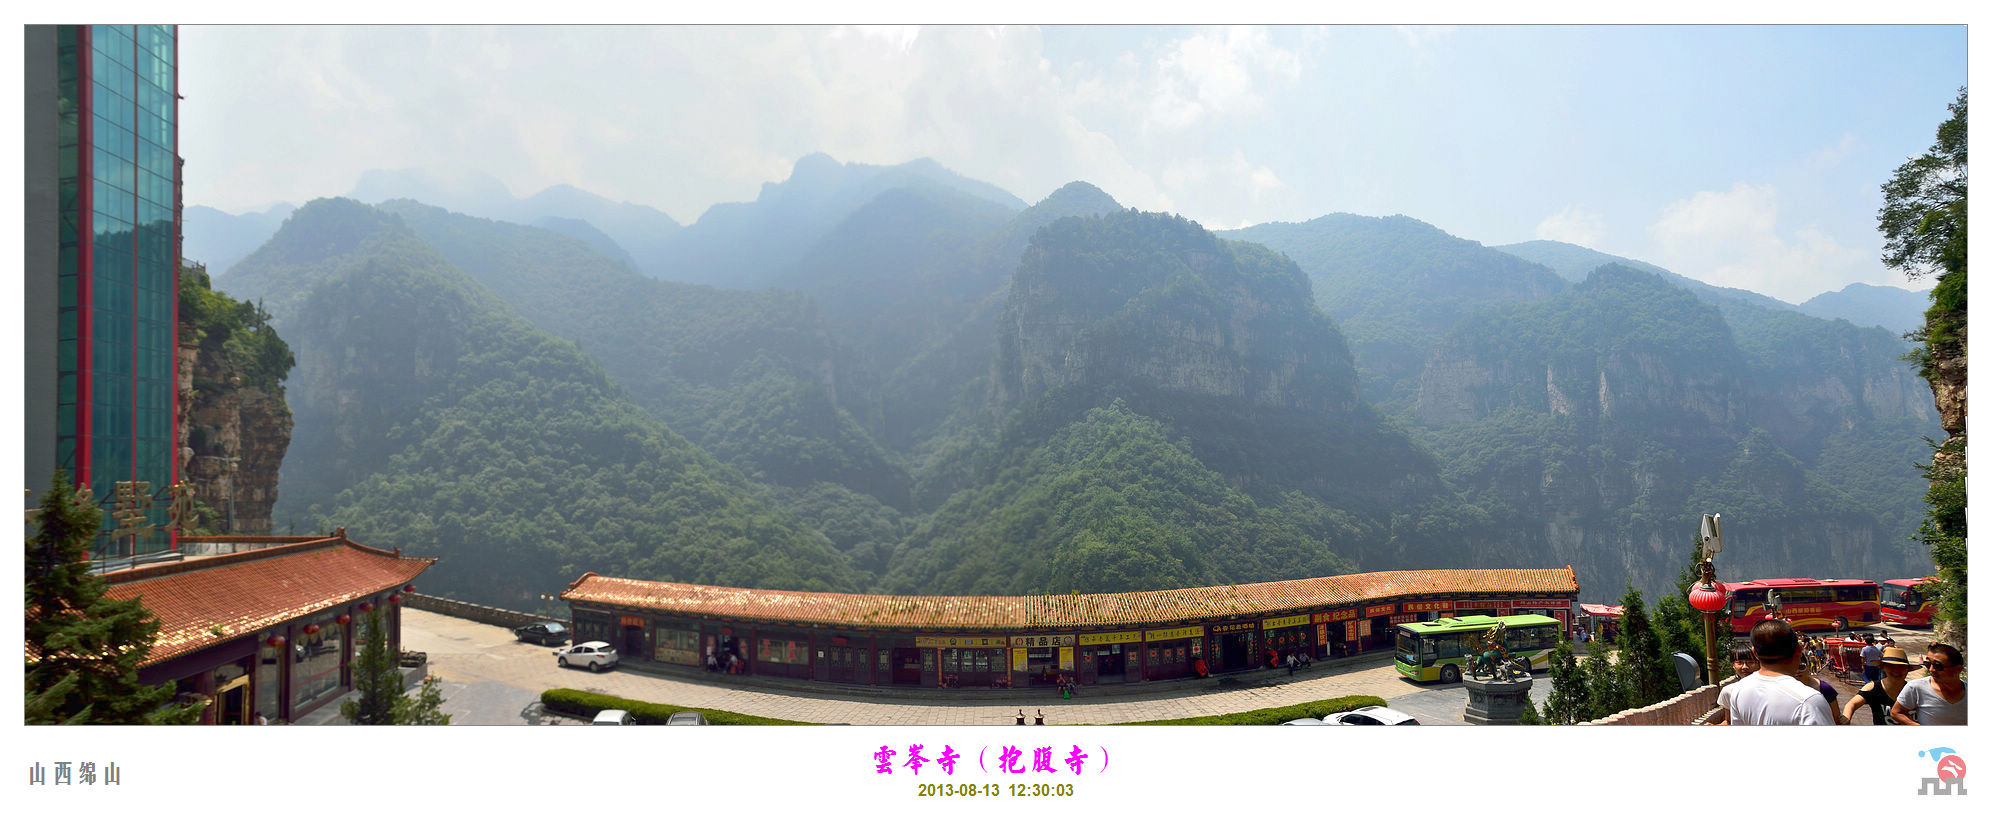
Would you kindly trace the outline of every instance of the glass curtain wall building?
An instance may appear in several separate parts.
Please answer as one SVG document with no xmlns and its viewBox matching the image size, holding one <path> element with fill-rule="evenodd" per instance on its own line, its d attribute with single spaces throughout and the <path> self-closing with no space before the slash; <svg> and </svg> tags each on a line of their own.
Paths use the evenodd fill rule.
<svg viewBox="0 0 1992 820">
<path fill-rule="evenodd" d="M 53 467 L 65 468 L 77 484 L 87 484 L 106 512 L 104 531 L 145 523 L 159 525 L 148 534 L 119 538 L 100 536 L 92 557 L 113 560 L 171 549 L 164 501 L 177 476 L 176 342 L 180 212 L 177 119 L 176 26 L 64 25 L 29 30 L 29 166 L 36 165 L 35 57 L 37 36 L 53 38 L 54 64 L 54 240 L 53 278 L 37 269 L 34 215 L 29 217 L 29 310 L 37 308 L 35 286 L 54 280 L 56 316 L 53 373 Z M 35 407 L 29 407 L 30 455 L 35 451 Z M 46 486 L 47 475 L 36 476 L 31 456 L 29 486 Z M 118 521 L 117 507 L 149 508 Z M 34 394 L 34 350 L 30 347 L 30 394 Z M 36 186 L 31 178 L 28 205 L 34 210 Z M 129 482 L 124 499 L 119 497 L 119 482 Z"/>
</svg>

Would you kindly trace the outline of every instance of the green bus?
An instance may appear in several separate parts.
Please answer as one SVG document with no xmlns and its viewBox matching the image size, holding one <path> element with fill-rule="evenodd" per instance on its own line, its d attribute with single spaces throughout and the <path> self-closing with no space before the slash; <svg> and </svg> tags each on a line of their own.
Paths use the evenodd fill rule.
<svg viewBox="0 0 1992 820">
<path fill-rule="evenodd" d="M 1544 663 L 1563 634 L 1562 621 L 1543 615 L 1492 616 L 1475 615 L 1443 618 L 1434 621 L 1399 624 L 1397 635 L 1396 669 L 1405 677 L 1419 681 L 1457 682 L 1470 665 L 1469 637 L 1487 632 L 1497 624 L 1506 625 L 1505 643 L 1510 659 L 1530 668 Z"/>
</svg>

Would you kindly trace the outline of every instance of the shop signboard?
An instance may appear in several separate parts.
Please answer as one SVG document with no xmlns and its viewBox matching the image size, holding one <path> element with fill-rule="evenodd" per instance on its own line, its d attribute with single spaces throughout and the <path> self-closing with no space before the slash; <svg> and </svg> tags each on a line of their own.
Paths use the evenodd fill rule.
<svg viewBox="0 0 1992 820">
<path fill-rule="evenodd" d="M 1025 648 L 1019 647 L 1011 649 L 1012 657 L 1012 669 L 1016 672 L 1028 672 L 1028 656 L 1029 650 Z"/>
<path fill-rule="evenodd" d="M 1570 605 L 1568 600 L 1548 599 L 1524 599 L 1508 602 L 1512 608 L 1536 608 L 1559 609 L 1568 609 Z"/>
<path fill-rule="evenodd" d="M 1013 647 L 1038 648 L 1057 646 L 1071 646 L 1076 644 L 1076 636 L 1071 634 L 1062 634 L 1058 635 L 1026 635 L 1010 636 L 1009 645 Z"/>
<path fill-rule="evenodd" d="M 1008 639 L 1003 636 L 947 636 L 921 635 L 915 637 L 915 646 L 922 648 L 989 648 L 1002 647 L 1008 645 Z"/>
<path fill-rule="evenodd" d="M 1263 620 L 1263 627 L 1268 630 L 1303 625 L 1309 623 L 1309 616 L 1304 614 Z"/>
<path fill-rule="evenodd" d="M 1141 631 L 1125 631 L 1120 632 L 1088 634 L 1079 636 L 1078 644 L 1087 646 L 1128 643 L 1139 643 L 1141 639 Z"/>
<path fill-rule="evenodd" d="M 1415 602 L 1404 602 L 1403 611 L 1412 613 L 1433 612 L 1449 612 L 1454 608 L 1452 601 L 1419 601 Z"/>
<path fill-rule="evenodd" d="M 1388 622 L 1393 625 L 1414 622 L 1417 620 L 1417 615 L 1412 613 L 1391 615 Z"/>
<path fill-rule="evenodd" d="M 1212 634 L 1221 635 L 1245 633 L 1257 631 L 1260 627 L 1257 621 L 1252 622 L 1234 623 L 1213 625 L 1210 629 Z"/>
<path fill-rule="evenodd" d="M 1353 607 L 1340 609 L 1322 613 L 1318 613 L 1313 616 L 1313 620 L 1317 623 L 1327 623 L 1351 620 L 1360 617 L 1360 609 Z"/>
<path fill-rule="evenodd" d="M 1148 642 L 1153 642 L 1203 637 L 1204 627 L 1198 626 L 1167 629 L 1146 631 L 1145 638 Z"/>
<path fill-rule="evenodd" d="M 1074 668 L 1074 648 L 1069 646 L 1058 647 L 1058 654 L 1059 669 L 1069 671 Z"/>
<path fill-rule="evenodd" d="M 1392 614 L 1396 612 L 1395 603 L 1387 603 L 1385 604 L 1373 605 L 1366 608 L 1364 615 L 1371 618 Z"/>
</svg>

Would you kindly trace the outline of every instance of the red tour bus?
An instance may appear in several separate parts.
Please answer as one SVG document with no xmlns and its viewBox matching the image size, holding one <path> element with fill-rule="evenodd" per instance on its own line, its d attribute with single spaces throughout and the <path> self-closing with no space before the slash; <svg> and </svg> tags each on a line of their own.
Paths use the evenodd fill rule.
<svg viewBox="0 0 1992 820">
<path fill-rule="evenodd" d="M 1916 626 L 1928 626 L 1936 609 L 1934 590 L 1927 586 L 1937 580 L 1936 575 L 1915 579 L 1895 579 L 1881 582 L 1881 619 L 1889 623 Z"/>
<path fill-rule="evenodd" d="M 1791 579 L 1767 579 L 1731 584 L 1731 623 L 1734 634 L 1746 634 L 1759 622 L 1768 617 L 1766 609 L 1768 593 L 1775 589 L 1785 619 L 1796 629 L 1843 629 L 1873 625 L 1881 620 L 1880 587 L 1874 581 L 1795 578 Z"/>
</svg>

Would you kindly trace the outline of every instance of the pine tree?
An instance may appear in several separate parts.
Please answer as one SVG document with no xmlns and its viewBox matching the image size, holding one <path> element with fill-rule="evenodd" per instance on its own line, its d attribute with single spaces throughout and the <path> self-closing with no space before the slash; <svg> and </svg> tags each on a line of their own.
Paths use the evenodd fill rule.
<svg viewBox="0 0 1992 820">
<path fill-rule="evenodd" d="M 452 717 L 440 710 L 444 700 L 439 691 L 440 679 L 433 676 L 426 676 L 419 692 L 413 699 L 403 695 L 397 702 L 395 708 L 395 722 L 399 725 L 448 725 Z"/>
<path fill-rule="evenodd" d="M 170 704 L 175 685 L 142 686 L 137 669 L 152 647 L 160 624 L 139 600 L 122 601 L 106 597 L 109 586 L 89 569 L 86 550 L 99 529 L 102 513 L 87 492 L 74 489 L 66 472 L 58 469 L 29 524 L 24 572 L 26 626 L 25 695 L 31 705 L 28 722 L 65 723 L 82 717 L 95 724 L 181 724 L 197 722 L 207 703 Z"/>
<path fill-rule="evenodd" d="M 1601 719 L 1630 708 L 1630 698 L 1626 680 L 1612 660 L 1609 653 L 1601 647 L 1584 659 L 1580 667 L 1588 686 L 1584 712 L 1579 722 Z"/>
<path fill-rule="evenodd" d="M 1569 725 L 1587 720 L 1590 686 L 1585 670 L 1580 666 L 1571 642 L 1566 639 L 1559 642 L 1548 661 L 1548 674 L 1551 678 L 1551 690 L 1546 702 L 1543 717 L 1548 724 Z"/>
<path fill-rule="evenodd" d="M 1518 725 L 1545 725 L 1546 721 L 1535 705 L 1533 699 L 1527 699 L 1518 718 Z"/>
<path fill-rule="evenodd" d="M 1670 658 L 1662 651 L 1660 641 L 1644 609 L 1643 596 L 1629 585 L 1621 602 L 1623 609 L 1618 657 L 1616 663 L 1620 676 L 1625 679 L 1629 701 L 1627 709 L 1654 704 L 1680 694 Z"/>
<path fill-rule="evenodd" d="M 395 710 L 398 699 L 405 699 L 403 678 L 383 628 L 379 609 L 366 613 L 366 634 L 354 659 L 353 676 L 356 698 L 342 703 L 340 709 L 342 716 L 350 723 L 356 725 L 390 725 L 395 723 Z"/>
</svg>

